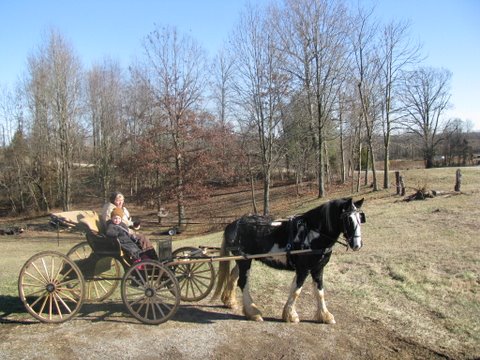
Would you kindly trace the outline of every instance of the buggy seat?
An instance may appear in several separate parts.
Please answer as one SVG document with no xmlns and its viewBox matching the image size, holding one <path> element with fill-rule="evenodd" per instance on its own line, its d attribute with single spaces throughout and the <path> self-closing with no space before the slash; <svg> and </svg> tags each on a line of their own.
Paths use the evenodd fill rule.
<svg viewBox="0 0 480 360">
<path fill-rule="evenodd" d="M 123 254 L 118 240 L 107 237 L 104 233 L 103 223 L 99 215 L 95 211 L 90 210 L 86 211 L 71 211 L 53 214 L 51 214 L 52 222 L 66 226 L 75 228 L 75 229 L 85 233 L 87 241 L 95 254 L 99 256 L 109 256 L 117 258 L 123 258 Z"/>
</svg>

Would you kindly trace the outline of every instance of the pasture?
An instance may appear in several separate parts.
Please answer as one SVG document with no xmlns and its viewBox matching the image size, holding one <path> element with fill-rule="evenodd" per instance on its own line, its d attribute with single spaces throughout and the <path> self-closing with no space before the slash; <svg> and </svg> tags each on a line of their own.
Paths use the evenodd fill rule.
<svg viewBox="0 0 480 360">
<path fill-rule="evenodd" d="M 480 236 L 478 228 L 480 223 L 480 167 L 462 168 L 463 179 L 461 193 L 453 193 L 455 168 L 402 171 L 407 187 L 407 196 L 416 189 L 425 188 L 440 191 L 440 195 L 427 200 L 406 202 L 396 195 L 394 189 L 371 192 L 367 189 L 353 198 L 365 197 L 364 209 L 368 222 L 361 227 L 364 246 L 360 252 L 347 251 L 340 245 L 335 246 L 333 255 L 325 270 L 325 296 L 330 311 L 335 315 L 337 325 L 313 324 L 314 298 L 309 279 L 296 306 L 302 323 L 295 325 L 279 322 L 293 274 L 289 272 L 273 270 L 255 261 L 252 267 L 251 295 L 264 314 L 265 323 L 246 322 L 240 312 L 222 308 L 219 299 L 213 302 L 208 298 L 198 303 L 184 304 L 173 319 L 157 327 L 142 325 L 130 317 L 116 295 L 106 304 L 88 304 L 73 321 L 58 325 L 38 324 L 24 311 L 18 301 L 17 276 L 23 264 L 31 255 L 44 250 L 53 250 L 65 253 L 75 244 L 85 239 L 82 235 L 50 232 L 27 232 L 16 237 L 0 237 L 0 358 L 80 358 L 82 346 L 90 349 L 86 358 L 101 358 L 109 356 L 153 358 L 161 353 L 166 358 L 189 358 L 190 348 L 195 345 L 198 355 L 208 358 L 223 358 L 233 351 L 231 358 L 279 358 L 283 356 L 295 359 L 326 358 L 438 358 L 471 359 L 480 357 Z M 220 245 L 221 232 L 200 236 L 192 236 L 174 241 L 173 248 L 189 245 Z M 325 200 L 297 201 L 290 214 L 301 212 Z M 127 337 L 144 343 L 126 345 Z M 328 199 L 345 195 L 333 192 Z"/>
</svg>

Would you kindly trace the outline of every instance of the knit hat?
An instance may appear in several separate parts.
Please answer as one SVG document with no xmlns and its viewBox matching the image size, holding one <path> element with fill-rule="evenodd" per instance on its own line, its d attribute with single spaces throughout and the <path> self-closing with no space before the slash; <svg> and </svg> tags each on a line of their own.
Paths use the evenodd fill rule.
<svg viewBox="0 0 480 360">
<path fill-rule="evenodd" d="M 113 220 L 114 215 L 115 216 L 120 216 L 118 217 L 123 218 L 124 214 L 123 210 L 120 208 L 114 208 L 110 215 Z"/>
</svg>

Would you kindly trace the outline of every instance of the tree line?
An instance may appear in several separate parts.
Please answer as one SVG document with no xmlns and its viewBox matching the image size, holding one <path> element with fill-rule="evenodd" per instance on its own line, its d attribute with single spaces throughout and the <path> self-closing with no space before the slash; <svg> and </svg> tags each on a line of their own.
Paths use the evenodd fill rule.
<svg viewBox="0 0 480 360">
<path fill-rule="evenodd" d="M 210 59 L 200 43 L 191 35 L 181 33 L 174 26 L 156 26 L 143 40 L 143 54 L 124 70 L 115 59 L 105 58 L 85 70 L 72 44 L 58 31 L 52 30 L 27 59 L 27 71 L 14 90 L 4 90 L 0 98 L 1 150 L 0 195 L 14 213 L 29 211 L 47 211 L 56 206 L 68 211 L 76 198 L 88 195 L 106 198 L 113 189 L 120 189 L 161 209 L 163 201 L 176 199 L 179 225 L 186 221 L 186 197 L 206 195 L 212 186 L 259 180 L 263 186 L 262 213 L 269 214 L 269 194 L 274 172 L 286 172 L 299 184 L 306 179 L 315 181 L 318 197 L 326 197 L 326 184 L 335 178 L 342 183 L 356 178 L 358 191 L 361 170 L 373 170 L 373 190 L 390 187 L 389 168 L 392 135 L 410 134 L 427 167 L 433 167 L 435 156 L 446 139 L 453 139 L 463 147 L 460 137 L 470 124 L 461 120 L 449 121 L 443 116 L 450 105 L 451 74 L 448 70 L 422 66 L 421 46 L 412 41 L 409 24 L 401 20 L 383 24 L 376 20 L 373 9 L 348 7 L 342 0 L 281 0 L 264 6 L 246 5 L 224 46 Z M 379 184 L 375 167 L 377 157 L 383 160 L 383 183 Z"/>
</svg>

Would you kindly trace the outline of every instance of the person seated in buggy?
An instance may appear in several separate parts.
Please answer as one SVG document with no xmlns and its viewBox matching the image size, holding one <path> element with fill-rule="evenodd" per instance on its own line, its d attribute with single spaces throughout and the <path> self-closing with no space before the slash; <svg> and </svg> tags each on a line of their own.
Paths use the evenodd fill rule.
<svg viewBox="0 0 480 360">
<path fill-rule="evenodd" d="M 107 221 L 106 226 L 106 236 L 118 240 L 122 249 L 126 252 L 133 262 L 137 262 L 142 260 L 149 259 L 158 260 L 158 256 L 153 248 L 146 250 L 142 250 L 140 239 L 135 235 L 130 232 L 126 224 L 121 221 L 124 214 L 122 209 L 115 207 L 110 215 L 110 220 Z"/>
<path fill-rule="evenodd" d="M 109 220 L 111 220 L 111 214 L 114 209 L 121 209 L 123 214 L 120 221 L 124 224 L 128 231 L 130 236 L 134 236 L 138 241 L 138 246 L 144 251 L 152 253 L 155 253 L 154 248 L 150 240 L 144 235 L 134 230 L 139 230 L 140 226 L 140 221 L 133 222 L 129 212 L 124 205 L 125 198 L 123 194 L 119 192 L 114 192 L 110 195 L 109 202 L 105 204 L 102 210 L 101 219 L 105 229 Z"/>
</svg>

